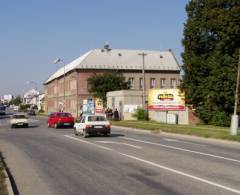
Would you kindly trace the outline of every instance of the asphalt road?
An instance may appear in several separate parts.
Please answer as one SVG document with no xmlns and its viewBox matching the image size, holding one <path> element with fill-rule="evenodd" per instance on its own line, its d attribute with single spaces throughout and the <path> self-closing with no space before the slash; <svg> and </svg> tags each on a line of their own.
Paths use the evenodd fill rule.
<svg viewBox="0 0 240 195">
<path fill-rule="evenodd" d="M 5 158 L 10 171 L 14 178 L 17 188 L 18 193 L 22 195 L 42 195 L 55 194 L 59 195 L 96 194 L 104 195 L 111 194 L 115 195 L 122 194 L 145 194 L 163 194 L 174 195 L 187 194 L 191 195 L 196 194 L 212 195 L 217 194 L 240 194 L 240 144 L 171 135 L 144 133 L 118 128 L 113 128 L 111 137 L 92 137 L 84 139 L 80 136 L 74 136 L 72 129 L 48 129 L 46 123 L 46 118 L 32 118 L 30 127 L 11 129 L 8 123 L 8 118 L 1 117 L 0 122 L 0 150 Z"/>
</svg>

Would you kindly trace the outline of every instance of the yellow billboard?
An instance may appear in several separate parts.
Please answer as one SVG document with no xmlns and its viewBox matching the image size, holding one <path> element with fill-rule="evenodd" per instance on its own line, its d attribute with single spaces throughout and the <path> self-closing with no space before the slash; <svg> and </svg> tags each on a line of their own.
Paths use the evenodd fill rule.
<svg viewBox="0 0 240 195">
<path fill-rule="evenodd" d="M 103 102 L 100 98 L 96 98 L 95 101 L 95 112 L 98 113 L 103 113 Z"/>
<path fill-rule="evenodd" d="M 185 94 L 183 93 L 178 89 L 149 89 L 148 92 L 148 109 L 151 110 L 163 110 L 161 111 L 177 110 L 175 111 L 185 110 Z"/>
</svg>

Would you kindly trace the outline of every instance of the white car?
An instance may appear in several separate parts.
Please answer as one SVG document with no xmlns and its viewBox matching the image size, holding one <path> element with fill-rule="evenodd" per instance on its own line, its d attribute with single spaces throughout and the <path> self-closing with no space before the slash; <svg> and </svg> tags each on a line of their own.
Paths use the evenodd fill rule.
<svg viewBox="0 0 240 195">
<path fill-rule="evenodd" d="M 75 122 L 74 127 L 74 134 L 76 135 L 83 134 L 83 137 L 86 137 L 90 135 L 97 135 L 99 134 L 107 136 L 110 135 L 111 131 L 111 127 L 110 123 L 106 118 L 105 116 L 101 115 L 84 115 L 86 116 L 82 116 L 82 118 L 78 121 Z"/>
<path fill-rule="evenodd" d="M 12 128 L 19 126 L 26 127 L 28 127 L 29 123 L 28 122 L 28 118 L 24 115 L 26 114 L 16 114 L 12 115 L 12 116 L 10 120 L 10 124 Z"/>
</svg>

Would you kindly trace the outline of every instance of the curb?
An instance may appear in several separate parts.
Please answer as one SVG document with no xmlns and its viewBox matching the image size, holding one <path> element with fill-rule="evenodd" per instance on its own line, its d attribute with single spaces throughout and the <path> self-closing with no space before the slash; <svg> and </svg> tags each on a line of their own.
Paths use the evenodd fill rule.
<svg viewBox="0 0 240 195">
<path fill-rule="evenodd" d="M 133 131 L 137 132 L 150 134 L 156 134 L 156 132 L 156 130 L 155 133 L 154 132 L 155 131 L 150 130 L 147 130 L 134 128 L 121 126 L 112 125 L 113 128 L 116 128 L 124 130 Z M 158 133 L 160 134 L 160 132 L 157 132 Z"/>
<path fill-rule="evenodd" d="M 11 184 L 9 176 L 4 166 L 3 172 L 5 176 L 5 182 L 7 189 L 8 195 L 14 195 L 13 189 Z"/>
<path fill-rule="evenodd" d="M 181 138 L 186 138 L 198 140 L 207 141 L 213 141 L 217 143 L 221 143 L 232 144 L 239 146 L 240 146 L 240 142 L 228 140 L 212 138 L 206 138 L 198 136 L 192 135 L 186 135 L 182 134 L 170 133 L 164 132 L 160 130 L 149 130 L 139 129 L 135 128 L 127 127 L 112 125 L 113 128 L 116 128 L 129 131 L 133 131 L 143 133 L 155 135 L 154 134 L 160 135 L 173 136 Z"/>
</svg>

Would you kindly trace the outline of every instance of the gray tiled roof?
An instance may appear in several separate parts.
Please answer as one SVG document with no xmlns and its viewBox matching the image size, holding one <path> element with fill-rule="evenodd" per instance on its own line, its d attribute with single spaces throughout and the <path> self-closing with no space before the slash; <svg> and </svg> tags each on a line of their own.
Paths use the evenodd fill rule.
<svg viewBox="0 0 240 195">
<path fill-rule="evenodd" d="M 102 49 L 95 49 L 91 50 L 78 58 L 65 66 L 65 73 L 75 69 L 112 69 L 135 70 L 142 70 L 143 62 L 142 56 L 138 55 L 141 53 L 146 53 L 145 60 L 145 70 L 165 70 L 180 71 L 179 65 L 175 58 L 173 53 L 170 51 L 160 51 L 138 50 L 134 50 L 114 49 L 110 50 Z M 46 84 L 59 77 L 64 74 L 64 68 L 62 67 L 49 77 L 45 83 Z"/>
</svg>

